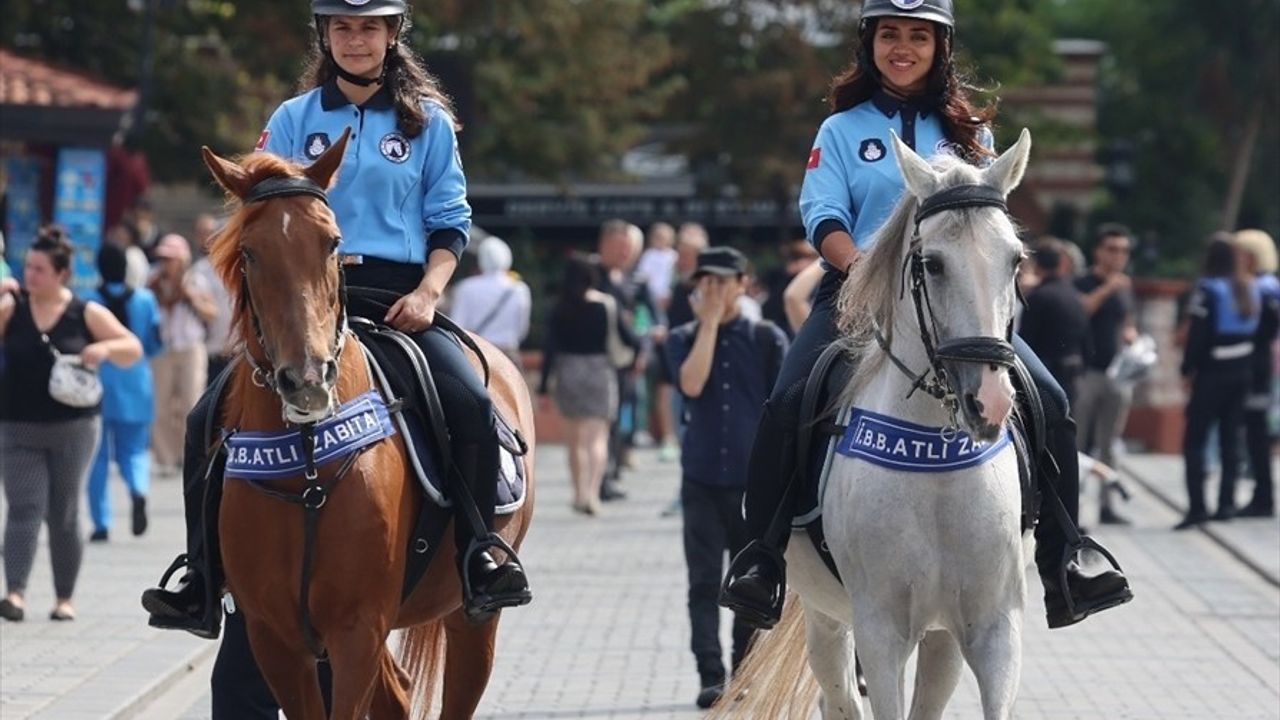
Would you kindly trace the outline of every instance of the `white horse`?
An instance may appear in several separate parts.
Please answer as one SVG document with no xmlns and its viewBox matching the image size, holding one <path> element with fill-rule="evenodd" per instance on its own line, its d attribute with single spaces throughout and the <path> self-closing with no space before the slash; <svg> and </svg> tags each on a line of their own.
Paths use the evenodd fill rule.
<svg viewBox="0 0 1280 720">
<path fill-rule="evenodd" d="M 824 497 L 823 528 L 843 585 L 828 570 L 806 536 L 794 538 L 787 553 L 791 581 L 804 607 L 805 638 L 799 632 L 801 614 L 792 598 L 780 625 L 760 642 L 718 709 L 721 718 L 809 718 L 816 695 L 802 692 L 802 646 L 821 690 L 824 719 L 855 720 L 863 717 L 854 675 L 854 641 L 865 672 L 874 720 L 903 719 L 905 664 L 913 649 L 920 651 L 910 719 L 940 718 L 966 660 L 977 677 L 986 720 L 1010 719 L 1020 679 L 1026 566 L 1032 556 L 1031 533 L 1022 533 L 1020 484 L 1014 447 L 1010 442 L 984 463 L 963 469 L 926 474 L 889 469 L 856 457 L 833 454 Z M 1017 143 L 982 171 L 944 154 L 929 164 L 894 136 L 893 146 L 907 190 L 867 255 L 845 285 L 838 303 L 842 340 L 862 361 L 844 396 L 857 407 L 922 426 L 958 429 L 975 440 L 990 441 L 998 435 L 1011 414 L 1015 394 L 1006 368 L 998 364 L 936 360 L 938 347 L 958 338 L 986 342 L 1004 338 L 1016 308 L 1015 276 L 1023 251 L 1013 223 L 1001 206 L 961 202 L 916 219 L 921 203 L 959 185 L 986 186 L 997 203 L 1020 183 L 1028 158 L 1031 137 L 1025 129 Z M 909 291 L 913 258 L 927 291 L 923 330 Z M 904 368 L 917 375 L 934 366 L 934 394 L 946 396 L 946 403 L 914 387 Z"/>
</svg>

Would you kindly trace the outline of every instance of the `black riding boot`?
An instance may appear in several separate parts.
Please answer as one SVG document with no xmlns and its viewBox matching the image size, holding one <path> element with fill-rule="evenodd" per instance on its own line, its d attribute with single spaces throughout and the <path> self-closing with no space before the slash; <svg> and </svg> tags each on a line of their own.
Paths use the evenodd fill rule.
<svg viewBox="0 0 1280 720">
<path fill-rule="evenodd" d="M 1059 470 L 1055 479 L 1050 472 L 1040 472 L 1042 507 L 1035 533 L 1037 541 L 1035 560 L 1044 587 L 1047 619 L 1050 628 L 1060 628 L 1080 622 L 1090 615 L 1127 602 L 1133 598 L 1127 579 L 1117 567 L 1109 567 L 1098 572 L 1088 573 L 1080 555 L 1095 552 L 1087 547 L 1069 546 L 1069 534 L 1074 534 L 1074 526 L 1078 524 L 1079 472 L 1074 421 L 1060 412 L 1053 400 L 1046 397 L 1044 404 L 1046 416 L 1046 446 L 1056 460 Z M 1056 512 L 1049 505 L 1053 500 L 1043 483 L 1056 482 L 1057 493 L 1073 527 L 1070 531 L 1064 527 Z"/>
<path fill-rule="evenodd" d="M 778 403 L 766 403 L 759 423 L 750 458 L 745 506 L 746 528 L 751 541 L 731 562 L 722 588 L 719 603 L 730 609 L 744 622 L 758 629 L 770 629 L 780 620 L 786 586 L 785 553 L 791 534 L 790 522 L 794 514 L 794 491 L 791 486 L 795 475 L 795 437 L 803 382 L 788 388 Z"/>
<path fill-rule="evenodd" d="M 178 556 L 162 576 L 159 586 L 147 589 L 142 595 L 142 606 L 150 613 L 149 624 L 155 628 L 186 630 L 202 638 L 217 639 L 221 623 L 221 608 L 218 602 L 219 591 L 223 583 L 218 560 L 220 556 L 217 543 L 218 510 L 221 496 L 223 463 L 221 457 L 214 458 L 213 466 L 209 467 L 205 440 L 205 424 L 212 393 L 206 392 L 188 416 L 184 444 L 183 476 L 184 480 L 184 506 L 187 530 L 187 553 Z M 188 569 L 175 590 L 163 589 L 173 574 L 184 568 Z"/>
<path fill-rule="evenodd" d="M 491 619 L 503 608 L 528 604 L 532 598 L 523 568 L 513 549 L 493 532 L 499 447 L 494 443 L 491 450 L 472 444 L 457 448 L 454 460 L 462 482 L 466 483 L 470 498 L 461 493 L 455 493 L 455 541 L 459 553 L 457 559 L 463 587 L 464 613 L 470 623 L 479 624 Z M 508 556 L 500 565 L 489 551 L 493 548 L 502 549 Z M 469 498 L 473 502 L 476 517 L 469 519 L 470 509 L 464 506 Z M 477 523 L 485 530 L 481 536 Z M 482 453 L 493 456 L 481 458 Z"/>
</svg>

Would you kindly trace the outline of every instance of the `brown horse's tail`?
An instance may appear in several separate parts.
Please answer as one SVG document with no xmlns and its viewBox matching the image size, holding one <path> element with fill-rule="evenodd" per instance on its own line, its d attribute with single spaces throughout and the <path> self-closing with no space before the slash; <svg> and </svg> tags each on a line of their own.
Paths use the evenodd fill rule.
<svg viewBox="0 0 1280 720">
<path fill-rule="evenodd" d="M 443 672 L 446 643 L 443 620 L 438 619 L 427 623 L 410 627 L 402 630 L 397 654 L 399 663 L 409 676 L 411 685 L 410 696 L 411 706 L 415 709 L 411 716 L 417 720 L 426 720 L 430 713 Z"/>
<path fill-rule="evenodd" d="M 770 632 L 758 634 L 744 662 L 737 670 L 722 699 L 711 711 L 705 720 L 757 720 L 811 718 L 818 704 L 819 688 L 808 666 L 806 654 L 806 632 L 803 608 L 796 593 L 789 593 L 780 622 Z"/>
</svg>

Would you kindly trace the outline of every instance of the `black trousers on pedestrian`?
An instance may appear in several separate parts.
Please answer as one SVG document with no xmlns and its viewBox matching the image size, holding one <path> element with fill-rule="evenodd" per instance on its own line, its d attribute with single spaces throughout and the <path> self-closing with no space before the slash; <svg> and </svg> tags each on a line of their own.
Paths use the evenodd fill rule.
<svg viewBox="0 0 1280 720">
<path fill-rule="evenodd" d="M 1218 423 L 1221 472 L 1218 503 L 1218 511 L 1234 508 L 1234 494 L 1239 469 L 1238 434 L 1243 418 L 1243 404 L 1249 385 L 1248 373 L 1200 371 L 1193 379 L 1190 398 L 1185 411 L 1186 423 L 1183 442 L 1183 451 L 1188 502 L 1188 515 L 1195 516 L 1207 514 L 1204 490 L 1206 467 L 1205 454 L 1209 433 L 1214 422 Z"/>
<path fill-rule="evenodd" d="M 779 537 L 769 537 L 769 525 L 782 504 L 786 481 L 792 470 L 792 445 L 799 422 L 799 409 L 804 382 L 824 348 L 835 339 L 835 298 L 845 277 L 839 273 L 829 270 L 820 284 L 811 314 L 799 331 L 784 359 L 776 384 L 766 404 L 756 433 L 749 466 L 746 499 L 746 521 L 749 538 L 761 540 L 770 547 L 785 551 L 790 535 L 790 522 Z M 1016 353 L 1026 366 L 1041 396 L 1046 422 L 1046 446 L 1057 462 L 1060 472 L 1055 485 L 1072 523 L 1078 525 L 1079 473 L 1074 420 L 1070 417 L 1068 397 L 1053 376 L 1020 336 L 1015 334 L 1011 340 Z M 1057 573 L 1067 543 L 1066 534 L 1056 514 L 1047 507 L 1042 508 L 1036 531 L 1037 544 L 1036 561 L 1041 574 Z M 782 508 L 790 519 L 792 508 Z"/>
<path fill-rule="evenodd" d="M 1273 441 L 1270 433 L 1268 411 L 1265 407 L 1259 408 L 1247 407 L 1244 413 L 1244 420 L 1247 450 L 1249 457 L 1251 471 L 1256 483 L 1250 505 L 1259 509 L 1274 509 L 1274 490 L 1272 469 L 1271 465 Z"/>
<path fill-rule="evenodd" d="M 692 631 L 691 647 L 700 677 L 707 684 L 718 683 L 726 677 L 720 638 L 720 612 L 718 597 L 725 569 L 726 551 L 732 558 L 746 545 L 747 537 L 741 510 L 743 490 L 702 484 L 685 477 L 682 483 L 681 494 L 684 527 L 683 538 L 688 577 L 688 607 Z M 736 669 L 744 658 L 752 639 L 753 629 L 735 616 L 733 627 L 732 667 Z"/>
</svg>

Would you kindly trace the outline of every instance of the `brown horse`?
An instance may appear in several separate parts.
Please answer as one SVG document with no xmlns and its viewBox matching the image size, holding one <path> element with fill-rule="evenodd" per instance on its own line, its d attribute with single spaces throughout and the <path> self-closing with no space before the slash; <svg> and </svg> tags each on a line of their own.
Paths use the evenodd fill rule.
<svg viewBox="0 0 1280 720">
<path fill-rule="evenodd" d="M 309 598 L 300 598 L 304 535 L 302 511 L 232 479 L 226 482 L 220 513 L 221 554 L 229 588 L 246 622 L 251 647 L 268 683 L 289 719 L 325 718 L 314 655 L 300 620 L 300 603 L 307 601 L 316 641 L 329 655 L 333 677 L 331 718 L 409 718 L 411 696 L 417 695 L 420 717 L 428 712 L 443 659 L 443 719 L 472 718 L 492 670 L 498 619 L 474 627 L 463 620 L 452 533 L 447 532 L 425 576 L 402 604 L 405 551 L 422 501 L 400 435 L 392 435 L 363 452 L 340 480 L 334 483 L 316 521 Z M 341 161 L 347 140 L 346 134 L 307 169 L 263 152 L 228 161 L 203 148 L 205 162 L 231 201 L 235 213 L 210 248 L 211 260 L 227 287 L 236 290 L 235 322 L 249 362 L 239 362 L 224 401 L 224 428 L 267 431 L 285 429 L 283 414 L 312 416 L 371 389 L 370 371 L 356 337 L 342 332 L 337 224 L 323 197 L 302 193 L 242 203 L 250 190 L 268 178 L 306 178 L 327 189 Z M 489 388 L 496 410 L 522 432 L 530 451 L 523 457 L 527 497 L 519 512 L 498 518 L 497 531 L 517 549 L 528 530 L 533 506 L 533 412 L 528 389 L 516 368 L 500 351 L 476 337 L 491 371 Z M 388 635 L 394 628 L 406 628 L 399 654 L 407 673 L 386 646 Z M 307 484 L 302 476 L 272 483 L 275 490 L 299 493 Z M 335 475 L 341 460 L 318 467 L 321 483 Z"/>
</svg>

